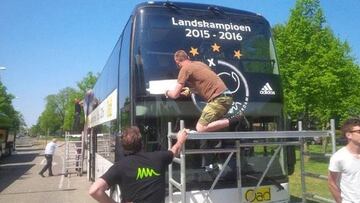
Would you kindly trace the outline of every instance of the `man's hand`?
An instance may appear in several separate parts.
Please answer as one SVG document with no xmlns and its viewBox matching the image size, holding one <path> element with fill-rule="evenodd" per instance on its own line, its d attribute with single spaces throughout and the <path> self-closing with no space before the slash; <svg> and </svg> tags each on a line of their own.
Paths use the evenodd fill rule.
<svg viewBox="0 0 360 203">
<path fill-rule="evenodd" d="M 178 156 L 182 148 L 182 147 L 186 140 L 189 132 L 189 129 L 182 129 L 184 130 L 180 130 L 177 135 L 177 140 L 176 144 L 172 146 L 171 151 L 173 152 L 174 156 Z"/>
<path fill-rule="evenodd" d="M 177 83 L 176 87 L 172 90 L 167 90 L 165 93 L 166 98 L 170 98 L 175 99 L 179 97 L 182 89 L 184 87 L 183 84 L 181 84 Z"/>
<path fill-rule="evenodd" d="M 178 141 L 181 146 L 185 143 L 185 142 L 187 138 L 189 131 L 189 129 L 185 129 L 185 128 L 181 130 L 180 130 L 177 135 L 177 143 Z"/>
<path fill-rule="evenodd" d="M 190 88 L 186 87 L 183 87 L 180 94 L 187 97 L 187 96 L 191 95 L 191 93 Z"/>
</svg>

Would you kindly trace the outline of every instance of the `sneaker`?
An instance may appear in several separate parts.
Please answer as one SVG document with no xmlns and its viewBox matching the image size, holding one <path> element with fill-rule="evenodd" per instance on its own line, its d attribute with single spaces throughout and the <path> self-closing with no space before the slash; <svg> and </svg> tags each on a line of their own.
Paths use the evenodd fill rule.
<svg viewBox="0 0 360 203">
<path fill-rule="evenodd" d="M 49 176 L 55 176 L 53 174 L 49 174 Z"/>
<path fill-rule="evenodd" d="M 38 174 L 42 177 L 46 177 L 41 173 Z"/>
<path fill-rule="evenodd" d="M 213 147 L 217 149 L 222 147 L 222 141 L 221 140 Z"/>
<path fill-rule="evenodd" d="M 229 126 L 231 130 L 238 131 L 244 131 L 248 129 L 249 129 L 250 125 L 248 121 L 243 113 L 244 112 L 240 112 L 240 113 L 233 115 L 228 118 L 229 120 Z"/>
<path fill-rule="evenodd" d="M 235 128 L 236 131 L 248 131 L 250 128 L 250 124 L 246 117 L 244 115 L 243 118 L 240 122 L 239 121 L 236 127 Z"/>
<path fill-rule="evenodd" d="M 214 168 L 213 164 L 208 164 L 210 165 L 203 167 L 205 168 L 205 172 L 210 172 L 214 170 Z"/>
</svg>

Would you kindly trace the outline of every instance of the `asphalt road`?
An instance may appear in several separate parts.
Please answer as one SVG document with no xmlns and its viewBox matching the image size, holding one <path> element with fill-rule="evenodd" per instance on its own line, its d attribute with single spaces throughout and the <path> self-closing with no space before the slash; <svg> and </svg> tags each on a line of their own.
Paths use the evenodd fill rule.
<svg viewBox="0 0 360 203">
<path fill-rule="evenodd" d="M 9 157 L 2 158 L 0 161 L 0 202 L 5 203 L 49 203 L 89 203 L 96 202 L 87 193 L 88 189 L 91 184 L 87 179 L 85 174 L 82 176 L 76 176 L 74 173 L 65 178 L 62 174 L 63 168 L 64 147 L 58 148 L 54 155 L 53 166 L 53 170 L 54 176 L 51 177 L 47 176 L 47 172 L 45 172 L 45 179 L 38 174 L 46 162 L 43 153 L 45 142 L 37 142 L 33 139 L 23 137 L 18 139 L 17 142 L 16 153 Z"/>
</svg>

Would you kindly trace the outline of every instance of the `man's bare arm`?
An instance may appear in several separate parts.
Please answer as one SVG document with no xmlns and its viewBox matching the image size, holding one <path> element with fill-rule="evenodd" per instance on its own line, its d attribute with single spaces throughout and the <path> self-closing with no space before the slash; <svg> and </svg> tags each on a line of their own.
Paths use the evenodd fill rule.
<svg viewBox="0 0 360 203">
<path fill-rule="evenodd" d="M 93 197 L 95 199 L 100 203 L 115 203 L 115 201 L 108 196 L 105 192 L 109 187 L 107 183 L 104 179 L 100 178 L 94 182 L 91 186 L 89 190 L 89 195 Z"/>
<path fill-rule="evenodd" d="M 186 140 L 188 135 L 189 130 L 187 129 L 182 129 L 184 130 L 180 130 L 177 135 L 177 141 L 175 145 L 173 145 L 170 151 L 172 151 L 174 155 L 174 156 L 178 156 L 182 148 L 182 147 Z"/>
<path fill-rule="evenodd" d="M 167 97 L 171 97 L 169 98 L 175 99 L 179 97 L 183 87 L 184 87 L 184 85 L 179 83 L 178 82 L 175 88 L 176 89 L 171 90 L 167 90 L 165 93 L 166 98 Z"/>
<path fill-rule="evenodd" d="M 337 203 L 341 203 L 342 200 L 341 195 L 341 191 L 338 184 L 338 181 L 341 174 L 340 172 L 335 172 L 329 171 L 328 178 L 328 186 L 330 191 L 336 202 Z"/>
</svg>

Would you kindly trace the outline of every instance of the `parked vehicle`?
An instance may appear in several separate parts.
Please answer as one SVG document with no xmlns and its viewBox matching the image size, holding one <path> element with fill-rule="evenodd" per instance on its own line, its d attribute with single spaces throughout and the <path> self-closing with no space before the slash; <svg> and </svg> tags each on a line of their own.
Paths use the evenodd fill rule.
<svg viewBox="0 0 360 203">
<path fill-rule="evenodd" d="M 183 49 L 192 54 L 191 58 L 208 64 L 223 80 L 233 95 L 234 102 L 230 112 L 235 113 L 242 110 L 250 121 L 250 131 L 278 131 L 285 130 L 286 123 L 284 114 L 281 82 L 270 25 L 264 17 L 254 13 L 217 6 L 191 3 L 151 2 L 138 5 L 130 17 L 106 64 L 93 90 L 95 101 L 94 110 L 90 112 L 88 126 L 90 137 L 90 155 L 89 172 L 92 180 L 102 175 L 118 158 L 118 137 L 122 128 L 136 124 L 140 129 L 144 138 L 144 151 L 167 149 L 168 122 L 174 123 L 178 130 L 180 120 L 184 120 L 186 127 L 194 129 L 205 102 L 196 97 L 174 100 L 166 100 L 163 89 L 176 83 L 177 73 L 173 55 L 176 50 Z M 213 194 L 219 198 L 231 198 L 224 202 L 237 202 L 236 198 L 239 191 L 237 187 L 237 175 L 242 175 L 244 192 L 241 199 L 253 202 L 288 202 L 290 197 L 288 193 L 288 175 L 293 172 L 296 160 L 294 148 L 285 146 L 276 157 L 276 163 L 266 175 L 266 180 L 257 186 L 259 171 L 264 171 L 268 162 L 275 151 L 275 146 L 257 147 L 242 155 L 247 164 L 242 164 L 241 174 L 233 174 L 223 175 L 219 180 Z M 201 155 L 194 155 L 186 159 L 187 175 L 187 193 L 195 194 L 199 191 L 208 190 L 216 177 L 204 171 L 201 165 Z M 121 197 L 117 188 L 110 192 L 115 199 Z M 256 197 L 252 195 L 255 187 L 259 187 Z M 197 142 L 187 142 L 188 145 L 197 146 Z M 193 197 L 192 202 L 204 202 Z M 234 166 L 235 160 L 231 160 L 229 164 Z"/>
<path fill-rule="evenodd" d="M 3 114 L 0 114 L 0 158 L 4 156 L 8 156 L 12 154 L 12 153 L 15 148 L 15 133 L 10 130 L 11 124 L 11 122 L 7 115 Z"/>
<path fill-rule="evenodd" d="M 12 132 L 11 134 L 7 129 L 0 129 L 0 158 L 3 156 L 7 156 L 11 155 L 13 151 L 15 148 L 15 136 Z"/>
</svg>

